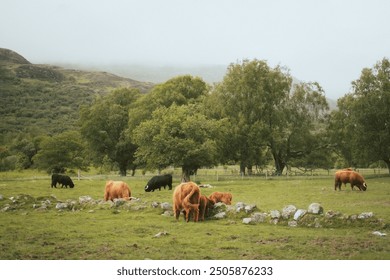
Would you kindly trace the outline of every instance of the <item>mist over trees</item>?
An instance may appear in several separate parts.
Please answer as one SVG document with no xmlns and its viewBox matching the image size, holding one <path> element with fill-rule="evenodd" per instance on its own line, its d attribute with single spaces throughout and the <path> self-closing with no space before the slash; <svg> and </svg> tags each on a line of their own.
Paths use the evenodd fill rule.
<svg viewBox="0 0 390 280">
<path fill-rule="evenodd" d="M 112 90 L 109 94 L 97 96 L 90 104 L 81 106 L 79 110 L 79 117 L 71 129 L 52 135 L 44 135 L 42 131 L 14 134 L 4 135 L 0 147 L 0 170 L 36 168 L 58 173 L 74 169 L 86 170 L 91 164 L 105 170 L 118 170 L 121 175 L 126 176 L 129 169 L 133 176 L 136 169 L 159 170 L 172 166 L 182 168 L 182 181 L 187 181 L 199 168 L 215 166 L 221 164 L 238 164 L 242 175 L 252 175 L 255 169 L 272 169 L 274 175 L 281 175 L 294 167 L 305 171 L 317 168 L 365 167 L 385 164 L 390 169 L 390 61 L 385 57 L 373 67 L 363 69 L 359 78 L 352 82 L 352 91 L 339 99 L 337 110 L 330 111 L 322 87 L 317 83 L 300 83 L 294 82 L 287 68 L 281 66 L 271 67 L 263 60 L 246 60 L 230 64 L 221 83 L 210 85 L 200 78 L 188 75 L 175 77 L 154 87 L 146 94 L 135 88 L 121 88 Z"/>
</svg>

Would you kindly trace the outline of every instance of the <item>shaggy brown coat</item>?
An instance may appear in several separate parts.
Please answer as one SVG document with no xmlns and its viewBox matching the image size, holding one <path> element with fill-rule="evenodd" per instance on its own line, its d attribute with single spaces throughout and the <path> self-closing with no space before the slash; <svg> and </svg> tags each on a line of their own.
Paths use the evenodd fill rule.
<svg viewBox="0 0 390 280">
<path fill-rule="evenodd" d="M 222 202 L 226 204 L 227 205 L 231 205 L 232 199 L 232 194 L 228 192 L 225 193 L 221 192 L 213 192 L 209 197 L 209 199 L 215 203 Z"/>
<path fill-rule="evenodd" d="M 362 175 L 361 175 L 357 172 L 353 171 L 350 169 L 343 169 L 345 170 L 340 170 L 335 173 L 335 190 L 339 189 L 340 190 L 341 190 L 341 186 L 343 183 L 346 187 L 347 182 L 351 184 L 352 191 L 355 185 L 360 190 L 366 191 L 367 189 L 367 185 Z"/>
<path fill-rule="evenodd" d="M 120 181 L 108 181 L 106 182 L 104 198 L 105 201 L 109 200 L 113 200 L 112 201 L 116 198 L 122 198 L 126 200 L 130 200 L 131 198 L 131 191 L 129 187 L 126 182 Z"/>
<path fill-rule="evenodd" d="M 204 222 L 205 216 L 207 216 L 209 209 L 212 209 L 214 205 L 214 202 L 212 201 L 204 195 L 201 195 L 200 197 L 199 212 L 200 216 L 199 219 Z"/>
<path fill-rule="evenodd" d="M 182 183 L 175 188 L 173 195 L 173 210 L 175 214 L 176 220 L 178 220 L 181 211 L 185 212 L 184 213 L 186 222 L 189 222 L 189 217 L 190 219 L 191 214 L 194 214 L 194 222 L 197 222 L 199 218 L 199 211 L 200 193 L 200 189 L 196 183 L 190 182 Z"/>
</svg>

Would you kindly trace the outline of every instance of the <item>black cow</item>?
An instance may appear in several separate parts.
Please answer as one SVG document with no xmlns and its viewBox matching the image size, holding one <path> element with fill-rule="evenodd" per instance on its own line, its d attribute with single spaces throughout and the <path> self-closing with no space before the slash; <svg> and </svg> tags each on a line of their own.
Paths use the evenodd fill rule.
<svg viewBox="0 0 390 280">
<path fill-rule="evenodd" d="M 165 190 L 166 186 L 168 186 L 170 191 L 171 189 L 172 191 L 172 175 L 168 174 L 164 174 L 166 175 L 158 175 L 151 178 L 148 182 L 144 189 L 145 189 L 146 192 L 154 192 L 154 190 L 158 188 L 161 192 L 161 187 L 164 187 Z"/>
<path fill-rule="evenodd" d="M 52 178 L 51 186 L 52 188 L 57 186 L 57 183 L 61 185 L 61 187 L 64 187 L 64 185 L 67 189 L 68 185 L 71 189 L 72 188 L 74 187 L 74 184 L 70 177 L 66 175 L 54 174 L 52 174 L 51 180 Z"/>
</svg>

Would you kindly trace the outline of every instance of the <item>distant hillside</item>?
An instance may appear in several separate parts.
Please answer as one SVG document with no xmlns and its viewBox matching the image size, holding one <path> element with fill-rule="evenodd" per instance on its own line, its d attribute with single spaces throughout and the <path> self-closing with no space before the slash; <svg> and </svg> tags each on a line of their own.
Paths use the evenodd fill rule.
<svg viewBox="0 0 390 280">
<path fill-rule="evenodd" d="M 80 106 L 91 104 L 96 96 L 106 94 L 116 88 L 125 87 L 139 88 L 141 92 L 147 92 L 153 87 L 153 83 L 141 82 L 103 72 L 95 72 L 67 69 L 50 65 L 42 65 L 32 64 L 22 56 L 10 50 L 0 48 L 0 96 L 1 100 L 0 113 L 0 132 L 3 138 L 5 134 L 24 131 L 40 130 L 50 134 L 57 133 L 74 127 L 77 121 Z M 5 141 L 1 138 L 0 143 Z"/>
<path fill-rule="evenodd" d="M 23 57 L 17 53 L 13 51 L 8 49 L 0 48 L 0 62 L 4 62 L 22 64 L 30 64 L 30 62 L 28 61 Z"/>
<path fill-rule="evenodd" d="M 227 65 L 216 65 L 190 66 L 186 67 L 182 66 L 155 66 L 147 65 L 125 64 L 110 64 L 90 65 L 62 64 L 64 67 L 85 70 L 106 71 L 125 77 L 131 77 L 140 81 L 149 81 L 155 83 L 162 83 L 176 76 L 183 75 L 189 75 L 201 77 L 206 83 L 212 84 L 221 82 L 227 71 Z M 331 111 L 337 108 L 337 103 L 335 100 L 327 98 L 327 99 Z M 293 76 L 293 81 L 297 83 L 302 81 L 294 77 Z"/>
</svg>

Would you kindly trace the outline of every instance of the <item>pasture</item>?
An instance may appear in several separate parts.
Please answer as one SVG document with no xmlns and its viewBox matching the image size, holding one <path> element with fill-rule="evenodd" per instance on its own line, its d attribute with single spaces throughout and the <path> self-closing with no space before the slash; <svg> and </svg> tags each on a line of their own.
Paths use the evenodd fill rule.
<svg viewBox="0 0 390 280">
<path fill-rule="evenodd" d="M 20 173 L 0 173 L 0 193 L 3 197 L 0 201 L 0 259 L 37 259 L 41 260 L 84 259 L 89 260 L 162 259 L 213 259 L 217 260 L 230 259 L 307 259 L 390 259 L 390 176 L 366 176 L 368 187 L 367 192 L 351 191 L 349 185 L 340 191 L 334 191 L 333 175 L 271 178 L 257 177 L 246 178 L 234 177 L 197 176 L 196 180 L 214 187 L 201 189 L 202 194 L 208 195 L 215 191 L 229 192 L 233 193 L 233 205 L 238 202 L 257 205 L 255 212 L 269 213 L 272 209 L 281 211 L 285 206 L 292 204 L 305 210 L 313 202 L 321 203 L 325 214 L 315 216 L 307 214 L 294 228 L 282 219 L 276 224 L 269 221 L 252 225 L 243 224 L 242 219 L 250 216 L 250 212 L 230 213 L 221 220 L 211 219 L 196 223 L 185 223 L 182 214 L 178 222 L 171 216 L 164 216 L 161 207 L 151 207 L 153 202 L 172 202 L 172 191 L 164 190 L 146 193 L 144 187 L 150 176 L 123 177 L 111 176 L 87 176 L 78 181 L 76 177 L 72 177 L 76 186 L 72 189 L 50 188 L 50 178 L 45 174 L 28 171 Z M 96 200 L 103 199 L 105 183 L 107 179 L 125 180 L 129 185 L 133 196 L 140 200 L 116 207 L 106 203 L 78 206 L 72 209 L 56 210 L 56 202 L 78 201 L 80 196 L 89 196 Z M 355 219 L 361 212 L 373 212 L 374 217 L 366 219 Z M 340 214 L 337 218 L 327 219 L 325 213 L 331 210 Z M 46 200 L 52 201 L 45 210 L 36 207 Z M 372 231 L 379 231 L 387 236 L 375 236 Z M 179 183 L 179 178 L 174 176 L 174 187 Z M 18 197 L 19 201 L 13 203 L 11 199 Z"/>
</svg>

